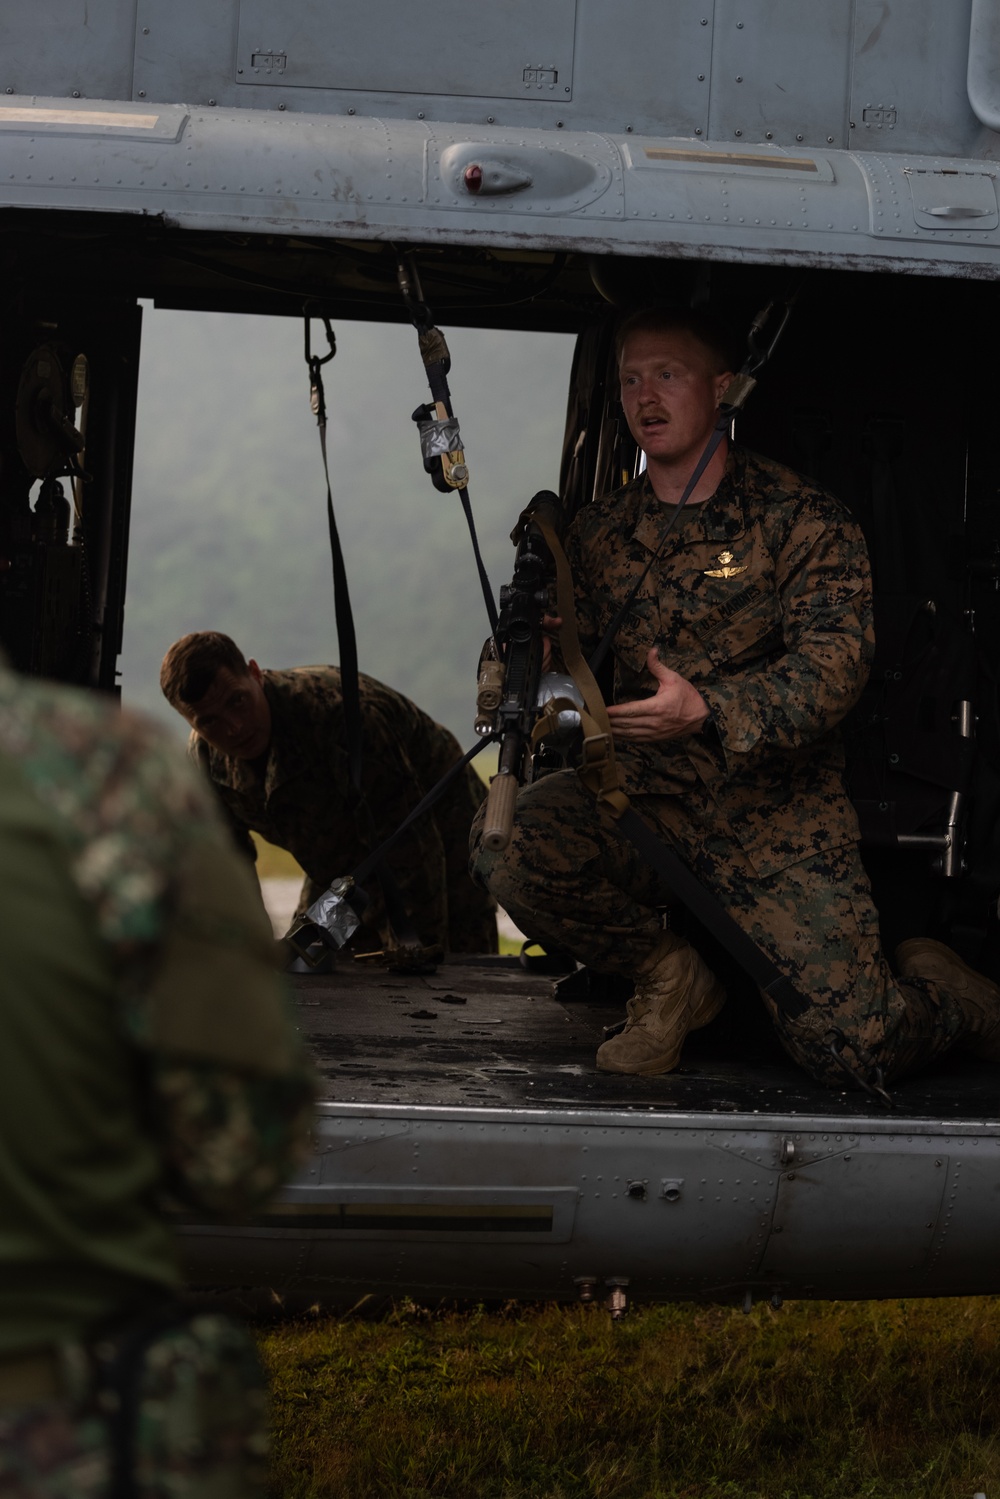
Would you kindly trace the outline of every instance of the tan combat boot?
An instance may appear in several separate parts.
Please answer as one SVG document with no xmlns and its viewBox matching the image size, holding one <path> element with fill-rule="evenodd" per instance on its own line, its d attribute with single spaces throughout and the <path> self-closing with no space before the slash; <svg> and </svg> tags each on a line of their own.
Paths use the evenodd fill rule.
<svg viewBox="0 0 1000 1499">
<path fill-rule="evenodd" d="M 1000 1060 L 1000 986 L 964 963 L 959 956 L 943 943 L 930 939 L 917 938 L 904 941 L 896 951 L 897 974 L 902 978 L 914 977 L 930 980 L 941 985 L 957 1004 L 968 1022 L 969 1034 L 963 1049 L 978 1057 L 990 1060 Z"/>
<path fill-rule="evenodd" d="M 625 1029 L 602 1044 L 596 1053 L 599 1070 L 633 1074 L 654 1075 L 669 1072 L 678 1065 L 684 1040 L 689 1032 L 709 1024 L 725 1003 L 725 991 L 700 956 L 683 938 L 667 933 L 637 973 L 635 993 L 628 1003 Z"/>
</svg>

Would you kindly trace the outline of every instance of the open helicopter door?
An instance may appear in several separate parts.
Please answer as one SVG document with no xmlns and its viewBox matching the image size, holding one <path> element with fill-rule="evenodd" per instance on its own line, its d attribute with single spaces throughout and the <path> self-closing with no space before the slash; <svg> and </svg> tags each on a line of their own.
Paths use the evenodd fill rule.
<svg viewBox="0 0 1000 1499">
<path fill-rule="evenodd" d="M 0 362 L 0 639 L 15 668 L 31 673 L 114 692 L 122 635 L 141 320 L 141 309 L 130 299 L 72 299 L 33 290 L 6 310 Z"/>
</svg>

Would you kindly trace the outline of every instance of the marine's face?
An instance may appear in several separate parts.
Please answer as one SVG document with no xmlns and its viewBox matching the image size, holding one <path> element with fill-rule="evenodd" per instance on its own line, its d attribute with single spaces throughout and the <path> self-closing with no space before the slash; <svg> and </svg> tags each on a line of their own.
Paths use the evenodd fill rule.
<svg viewBox="0 0 1000 1499">
<path fill-rule="evenodd" d="M 694 463 L 706 444 L 717 419 L 719 402 L 732 374 L 713 371 L 711 355 L 694 335 L 686 331 L 636 331 L 626 339 L 619 368 L 622 404 L 630 431 L 651 465 Z"/>
<path fill-rule="evenodd" d="M 199 736 L 224 755 L 242 760 L 254 760 L 263 755 L 270 745 L 272 728 L 270 708 L 262 684 L 262 673 L 256 662 L 251 660 L 246 674 L 238 674 L 228 667 L 220 667 L 209 689 L 198 702 L 187 706 L 183 715 Z"/>
</svg>

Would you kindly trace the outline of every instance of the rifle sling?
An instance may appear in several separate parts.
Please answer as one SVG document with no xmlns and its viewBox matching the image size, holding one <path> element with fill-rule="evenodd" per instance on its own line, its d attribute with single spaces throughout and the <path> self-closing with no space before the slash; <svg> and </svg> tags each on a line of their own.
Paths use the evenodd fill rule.
<svg viewBox="0 0 1000 1499">
<path fill-rule="evenodd" d="M 417 820 L 437 802 L 454 779 L 488 745 L 495 742 L 497 737 L 495 733 L 484 736 L 458 760 L 454 762 L 397 827 L 351 872 L 356 885 L 363 886 L 365 878 L 378 868 L 385 855 L 402 837 Z"/>
<path fill-rule="evenodd" d="M 629 840 L 646 861 L 663 879 L 673 892 L 785 1015 L 795 1018 L 805 1013 L 810 1006 L 790 981 L 735 921 L 678 856 L 663 841 L 630 805 L 615 824 L 619 835 Z"/>
</svg>

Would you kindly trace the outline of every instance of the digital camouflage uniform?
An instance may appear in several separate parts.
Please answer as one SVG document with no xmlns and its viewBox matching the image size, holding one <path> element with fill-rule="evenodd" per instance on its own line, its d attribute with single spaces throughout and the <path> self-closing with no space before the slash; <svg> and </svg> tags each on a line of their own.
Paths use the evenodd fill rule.
<svg viewBox="0 0 1000 1499">
<path fill-rule="evenodd" d="M 861 532 L 841 504 L 781 465 L 734 448 L 715 496 L 682 512 L 663 558 L 652 568 L 614 642 L 616 702 L 652 695 L 656 685 L 645 664 L 650 649 L 697 688 L 712 711 L 701 733 L 658 743 L 615 742 L 620 774 L 635 810 L 652 824 L 813 1007 L 793 1021 L 764 997 L 785 1048 L 819 1081 L 843 1087 L 846 1079 L 826 1040 L 832 1027 L 842 1032 L 850 1064 L 868 1075 L 876 1062 L 888 1080 L 942 1052 L 963 1034 L 967 1021 L 948 995 L 927 980 L 894 981 L 881 957 L 876 911 L 859 855 L 857 818 L 844 790 L 838 725 L 864 688 L 874 649 L 870 572 Z M 513 842 L 502 856 L 474 847 L 474 867 L 519 926 L 535 939 L 562 946 L 596 970 L 633 975 L 661 937 L 658 907 L 670 895 L 571 770 L 545 776 L 519 794 Z M 567 536 L 583 654 L 591 653 L 655 549 L 671 516 L 644 475 L 579 513 Z"/>
<path fill-rule="evenodd" d="M 375 827 L 375 846 L 363 810 L 354 808 L 349 779 L 341 672 L 330 665 L 263 672 L 263 687 L 272 714 L 272 741 L 263 773 L 253 764 L 226 756 L 192 733 L 189 749 L 210 778 L 248 852 L 252 852 L 250 830 L 292 853 L 306 872 L 297 917 L 339 876 L 351 873 L 369 851 L 392 832 L 463 753 L 453 735 L 399 693 L 363 674 L 358 678 L 364 737 L 362 787 Z M 497 943 L 493 901 L 468 877 L 467 856 L 469 829 L 486 791 L 471 765 L 458 775 L 439 800 L 390 851 L 386 859 L 421 941 L 459 952 L 495 952 Z M 365 885 L 372 900 L 364 918 L 366 948 L 382 947 L 389 935 L 376 879 Z"/>
<path fill-rule="evenodd" d="M 247 1332 L 215 1313 L 179 1320 L 174 1306 L 181 1273 L 162 1195 L 204 1216 L 243 1214 L 272 1193 L 288 1175 L 308 1142 L 313 1086 L 274 966 L 274 942 L 251 879 L 204 787 L 164 733 L 99 696 L 22 679 L 0 667 L 0 966 L 5 973 L 0 1018 L 0 1493 L 7 1499 L 89 1499 L 107 1492 L 112 1409 L 94 1377 L 94 1362 L 111 1357 L 137 1317 L 168 1320 L 130 1381 L 136 1397 L 135 1469 L 142 1498 L 235 1499 L 265 1491 L 264 1382 Z"/>
</svg>

